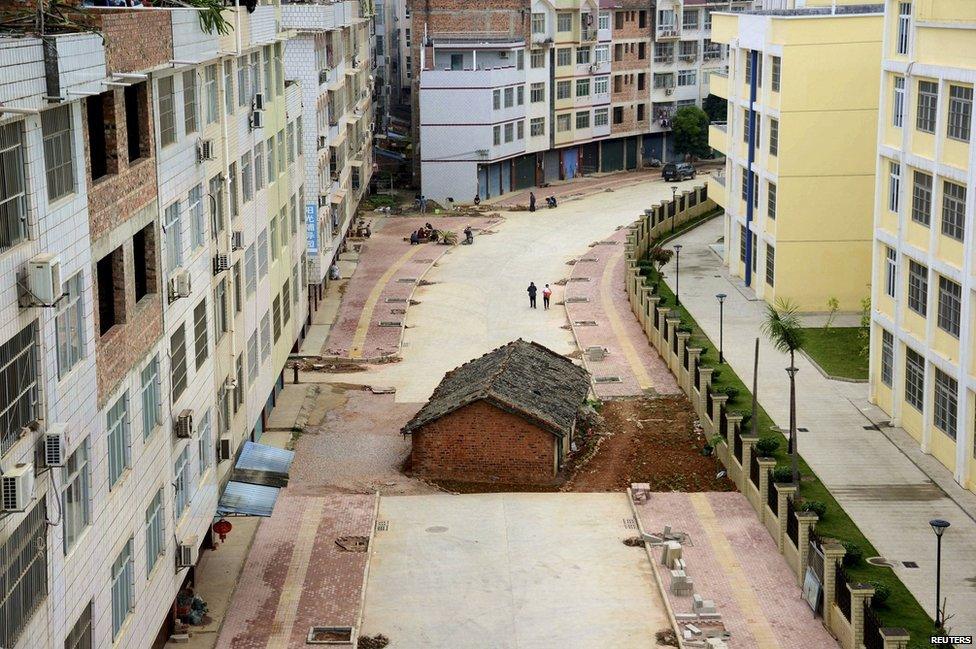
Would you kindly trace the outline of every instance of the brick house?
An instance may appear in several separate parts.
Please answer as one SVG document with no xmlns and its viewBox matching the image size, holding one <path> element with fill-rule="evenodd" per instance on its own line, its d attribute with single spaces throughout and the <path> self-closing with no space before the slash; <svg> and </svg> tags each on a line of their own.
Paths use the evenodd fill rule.
<svg viewBox="0 0 976 649">
<path fill-rule="evenodd" d="M 565 460 L 575 435 L 578 413 L 590 389 L 589 373 L 568 359 L 539 344 L 518 339 L 448 372 L 429 400 L 401 431 L 412 438 L 411 464 L 414 472 L 426 477 L 477 482 L 496 482 L 512 484 L 544 484 L 552 481 Z"/>
</svg>

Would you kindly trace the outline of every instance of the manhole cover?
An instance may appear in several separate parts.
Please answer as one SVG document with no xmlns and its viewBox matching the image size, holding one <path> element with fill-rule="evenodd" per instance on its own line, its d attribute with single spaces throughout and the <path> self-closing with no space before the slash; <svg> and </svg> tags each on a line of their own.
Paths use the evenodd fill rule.
<svg viewBox="0 0 976 649">
<path fill-rule="evenodd" d="M 432 526 L 425 529 L 429 533 L 443 533 L 448 531 L 448 527 L 444 526 Z"/>
<path fill-rule="evenodd" d="M 389 526 L 388 521 L 377 521 L 375 527 L 377 532 L 383 531 L 387 531 Z"/>
<path fill-rule="evenodd" d="M 380 327 L 400 327 L 403 323 L 399 321 L 381 321 L 379 324 Z"/>
<path fill-rule="evenodd" d="M 873 424 L 870 425 L 867 425 L 863 426 L 864 431 L 865 430 L 869 430 L 880 431 L 880 429 L 877 425 Z"/>
<path fill-rule="evenodd" d="M 576 296 L 578 297 L 572 297 L 566 298 L 565 303 L 589 303 L 589 297 Z"/>
<path fill-rule="evenodd" d="M 401 315 L 406 313 L 406 309 L 400 308 L 392 308 L 390 312 L 395 315 Z"/>
<path fill-rule="evenodd" d="M 387 303 L 406 303 L 408 300 L 408 298 L 402 298 L 390 297 L 385 299 L 386 304 Z"/>
<path fill-rule="evenodd" d="M 416 283 L 417 279 L 415 278 L 400 278 L 396 280 L 399 283 Z"/>
<path fill-rule="evenodd" d="M 804 427 L 800 427 L 796 429 L 799 432 L 809 432 L 809 429 Z"/>
<path fill-rule="evenodd" d="M 912 569 L 916 569 L 919 567 L 917 563 L 918 562 L 910 561 L 902 561 L 903 566 L 906 568 Z"/>
<path fill-rule="evenodd" d="M 307 638 L 307 644 L 340 644 L 347 645 L 352 642 L 353 630 L 351 627 L 312 626 L 309 630 Z"/>
<path fill-rule="evenodd" d="M 882 567 L 893 567 L 894 564 L 885 558 L 879 556 L 877 557 L 871 557 L 866 559 L 866 562 L 872 565 Z"/>
<path fill-rule="evenodd" d="M 568 280 L 571 282 L 589 282 L 591 278 L 587 277 L 572 277 Z"/>
<path fill-rule="evenodd" d="M 620 377 L 614 376 L 599 376 L 594 378 L 594 381 L 599 384 L 606 383 L 617 383 L 621 382 Z"/>
<path fill-rule="evenodd" d="M 583 320 L 579 321 L 574 321 L 575 326 L 597 326 L 597 322 L 596 321 L 588 320 Z"/>
<path fill-rule="evenodd" d="M 633 517 L 623 518 L 623 523 L 625 528 L 633 530 L 637 530 L 637 525 L 636 521 Z"/>
</svg>

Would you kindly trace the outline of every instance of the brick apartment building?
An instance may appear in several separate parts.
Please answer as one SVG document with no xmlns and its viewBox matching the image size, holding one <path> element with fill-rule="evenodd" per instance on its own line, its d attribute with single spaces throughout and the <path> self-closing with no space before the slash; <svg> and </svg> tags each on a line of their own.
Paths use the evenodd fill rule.
<svg viewBox="0 0 976 649">
<path fill-rule="evenodd" d="M 0 646 L 10 649 L 41 647 L 146 647 L 173 631 L 172 604 L 201 553 L 211 547 L 211 525 L 221 513 L 249 513 L 246 500 L 222 501 L 242 444 L 259 439 L 281 387 L 287 356 L 302 340 L 323 275 L 312 274 L 335 255 L 371 173 L 369 57 L 370 3 L 353 1 L 300 6 L 331 16 L 320 32 L 343 44 L 312 63 L 312 75 L 285 68 L 294 33 L 285 29 L 290 6 L 271 3 L 222 10 L 228 29 L 224 34 L 204 30 L 197 10 L 184 7 L 64 8 L 70 24 L 47 14 L 40 33 L 33 6 L 3 0 L 5 23 L 0 34 L 0 389 L 0 589 Z M 310 264 L 309 241 L 317 213 L 308 206 L 330 206 L 320 265 Z M 311 103 L 304 92 L 312 77 L 314 89 Z M 336 179 L 309 188 L 311 178 Z"/>
<path fill-rule="evenodd" d="M 568 359 L 538 344 L 519 339 L 496 349 L 449 372 L 435 390 L 430 399 L 401 431 L 412 436 L 411 469 L 424 477 L 473 482 L 494 482 L 504 484 L 549 484 L 564 462 L 574 440 L 578 413 L 589 392 L 590 385 L 588 373 Z"/>
<path fill-rule="evenodd" d="M 708 94 L 707 73 L 726 69 L 724 46 L 710 42 L 711 10 L 745 9 L 752 2 L 705 0 L 587 0 L 551 3 L 544 0 L 497 0 L 483 4 L 447 0 L 412 2 L 411 43 L 413 126 L 415 146 L 414 172 L 426 196 L 442 202 L 448 197 L 464 202 L 592 173 L 638 168 L 646 158 L 670 159 L 670 120 L 678 107 L 700 104 Z"/>
</svg>

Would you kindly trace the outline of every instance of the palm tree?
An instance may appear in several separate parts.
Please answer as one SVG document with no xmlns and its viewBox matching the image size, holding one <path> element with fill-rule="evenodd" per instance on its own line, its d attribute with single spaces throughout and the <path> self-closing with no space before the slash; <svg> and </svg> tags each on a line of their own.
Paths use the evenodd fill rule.
<svg viewBox="0 0 976 649">
<path fill-rule="evenodd" d="M 767 305 L 766 318 L 762 325 L 762 331 L 779 351 L 790 354 L 790 367 L 786 369 L 790 378 L 790 418 L 789 447 L 792 463 L 792 477 L 794 485 L 798 483 L 798 459 L 796 429 L 796 410 L 795 377 L 797 369 L 795 365 L 795 352 L 803 348 L 804 340 L 803 331 L 798 314 L 798 307 L 792 300 L 779 298 L 774 305 Z"/>
</svg>

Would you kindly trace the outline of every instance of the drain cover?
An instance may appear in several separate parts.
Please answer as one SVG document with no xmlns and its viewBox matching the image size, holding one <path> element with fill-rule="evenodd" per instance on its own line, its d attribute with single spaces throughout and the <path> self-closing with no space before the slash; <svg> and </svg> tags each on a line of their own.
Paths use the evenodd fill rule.
<svg viewBox="0 0 976 649">
<path fill-rule="evenodd" d="M 408 300 L 408 298 L 389 297 L 385 299 L 386 304 L 387 303 L 406 303 Z"/>
<path fill-rule="evenodd" d="M 892 562 L 883 557 L 877 556 L 879 557 L 871 557 L 866 559 L 866 562 L 870 564 L 875 566 L 886 567 L 893 567 L 894 565 Z"/>
<path fill-rule="evenodd" d="M 870 424 L 872 425 L 867 425 L 863 426 L 864 431 L 865 430 L 869 430 L 880 431 L 880 428 L 875 424 Z"/>
<path fill-rule="evenodd" d="M 635 530 L 637 529 L 637 525 L 636 520 L 632 517 L 624 518 L 623 521 L 624 527 L 628 529 Z"/>
<path fill-rule="evenodd" d="M 614 376 L 599 376 L 594 378 L 594 381 L 599 384 L 604 383 L 617 383 L 621 382 L 620 377 Z"/>
<path fill-rule="evenodd" d="M 597 262 L 598 260 L 597 258 L 589 257 L 583 257 L 585 258 L 581 258 L 577 261 L 582 262 Z"/>
<path fill-rule="evenodd" d="M 381 321 L 379 324 L 380 327 L 400 327 L 403 323 L 400 321 Z"/>
<path fill-rule="evenodd" d="M 912 569 L 916 569 L 919 567 L 917 563 L 918 562 L 910 561 L 902 561 L 903 566 L 906 568 Z"/>
<path fill-rule="evenodd" d="M 394 315 L 401 315 L 406 313 L 406 309 L 400 308 L 394 308 L 389 312 Z"/>
<path fill-rule="evenodd" d="M 597 322 L 596 321 L 588 320 L 583 320 L 579 321 L 574 321 L 575 326 L 597 326 Z"/>
<path fill-rule="evenodd" d="M 399 283 L 416 283 L 417 279 L 415 278 L 400 278 L 396 280 Z"/>
<path fill-rule="evenodd" d="M 589 297 L 576 296 L 578 297 L 570 297 L 565 299 L 565 303 L 589 303 Z"/>
<path fill-rule="evenodd" d="M 591 278 L 587 277 L 572 277 L 567 281 L 574 282 L 589 282 Z"/>
<path fill-rule="evenodd" d="M 797 431 L 802 432 L 809 432 L 809 429 L 804 427 L 799 427 L 798 426 Z"/>
<path fill-rule="evenodd" d="M 384 520 L 385 521 L 377 521 L 375 526 L 377 532 L 383 531 L 387 531 L 389 526 L 389 522 Z"/>
<path fill-rule="evenodd" d="M 443 533 L 448 531 L 448 527 L 444 526 L 432 526 L 425 529 L 429 533 Z"/>
</svg>

